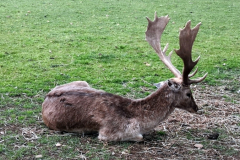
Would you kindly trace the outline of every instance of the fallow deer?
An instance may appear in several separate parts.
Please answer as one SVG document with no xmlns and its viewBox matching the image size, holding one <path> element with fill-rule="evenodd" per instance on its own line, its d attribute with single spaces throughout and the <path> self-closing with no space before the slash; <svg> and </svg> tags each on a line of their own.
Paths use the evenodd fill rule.
<svg viewBox="0 0 240 160">
<path fill-rule="evenodd" d="M 198 109 L 191 92 L 190 85 L 194 83 L 198 83 L 202 81 L 206 78 L 207 74 L 200 78 L 193 80 L 189 79 L 196 74 L 197 69 L 191 75 L 190 73 L 199 60 L 193 61 L 191 55 L 192 47 L 201 23 L 197 24 L 192 30 L 190 27 L 191 21 L 187 21 L 185 28 L 180 31 L 179 39 L 180 49 L 175 51 L 178 56 L 183 60 L 184 65 L 182 73 L 174 67 L 170 59 L 172 52 L 167 57 L 166 52 L 168 47 L 168 43 L 162 51 L 160 43 L 161 36 L 169 20 L 169 16 L 159 17 L 158 18 L 156 12 L 154 21 L 152 21 L 147 17 L 148 25 L 146 33 L 146 39 L 156 52 L 161 60 L 171 71 L 176 77 L 157 84 L 158 89 L 150 95 L 142 99 L 132 99 L 126 98 L 99 90 L 90 87 L 86 81 L 77 81 L 55 87 L 46 96 L 42 106 L 42 117 L 45 124 L 51 129 L 60 131 L 85 133 L 86 132 L 99 132 L 98 139 L 105 141 L 143 141 L 143 135 L 154 129 L 159 123 L 165 119 L 177 108 L 183 109 L 192 113 L 196 113 Z"/>
</svg>

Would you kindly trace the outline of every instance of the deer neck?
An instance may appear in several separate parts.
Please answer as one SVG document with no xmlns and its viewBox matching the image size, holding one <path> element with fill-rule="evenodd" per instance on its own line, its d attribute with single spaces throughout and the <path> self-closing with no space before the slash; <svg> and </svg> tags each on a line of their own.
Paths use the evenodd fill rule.
<svg viewBox="0 0 240 160">
<path fill-rule="evenodd" d="M 143 132 L 146 130 L 154 128 L 162 121 L 168 117 L 174 110 L 174 101 L 175 97 L 172 92 L 169 88 L 166 82 L 163 86 L 153 93 L 145 98 L 136 100 L 135 102 L 135 106 L 132 106 L 136 109 L 135 111 L 135 115 L 137 115 L 139 121 Z"/>
</svg>

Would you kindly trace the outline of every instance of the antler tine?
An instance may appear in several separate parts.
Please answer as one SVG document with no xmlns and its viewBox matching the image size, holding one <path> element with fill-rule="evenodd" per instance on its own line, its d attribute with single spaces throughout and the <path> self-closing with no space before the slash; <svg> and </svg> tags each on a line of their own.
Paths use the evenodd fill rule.
<svg viewBox="0 0 240 160">
<path fill-rule="evenodd" d="M 191 80 L 189 78 L 189 84 L 192 84 L 201 82 L 207 77 L 208 73 L 207 72 L 204 76 L 197 79 Z"/>
<path fill-rule="evenodd" d="M 168 16 L 168 15 L 164 17 L 157 17 L 157 13 L 155 11 L 155 17 L 154 21 L 151 21 L 147 16 L 148 24 L 147 31 L 145 32 L 146 36 L 146 39 L 156 52 L 161 60 L 171 71 L 176 77 L 180 78 L 182 77 L 180 71 L 175 68 L 171 62 L 171 52 L 167 57 L 165 53 L 167 51 L 168 45 L 168 43 L 162 51 L 160 43 L 161 39 L 161 36 L 164 30 L 170 19 Z"/>
<path fill-rule="evenodd" d="M 197 69 L 191 74 L 189 76 L 189 74 L 198 62 L 200 58 L 200 56 L 194 61 L 192 61 L 192 54 L 191 56 L 192 51 L 192 47 L 195 39 L 199 30 L 201 23 L 197 24 L 193 29 L 190 28 L 191 22 L 192 21 L 188 21 L 184 29 L 181 30 L 180 33 L 179 37 L 180 49 L 175 51 L 179 57 L 183 60 L 184 64 L 183 75 L 182 74 L 183 84 L 188 85 L 192 84 L 193 83 L 197 83 L 202 81 L 206 78 L 207 74 L 206 74 L 201 78 L 194 80 L 190 80 L 189 78 L 193 76 L 197 73 Z"/>
<path fill-rule="evenodd" d="M 198 66 L 195 71 L 189 75 L 188 74 L 188 78 L 190 78 L 194 76 L 197 72 L 198 70 Z"/>
</svg>

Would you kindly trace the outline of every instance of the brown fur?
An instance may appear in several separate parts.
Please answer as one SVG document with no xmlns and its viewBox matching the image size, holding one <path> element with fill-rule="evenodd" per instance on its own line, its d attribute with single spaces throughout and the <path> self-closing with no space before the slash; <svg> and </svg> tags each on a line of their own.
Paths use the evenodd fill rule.
<svg viewBox="0 0 240 160">
<path fill-rule="evenodd" d="M 177 107 L 193 112 L 197 112 L 197 107 L 192 97 L 187 97 L 186 94 L 191 92 L 189 86 L 185 87 L 180 84 L 175 78 L 171 80 L 165 81 L 159 89 L 145 98 L 134 100 L 91 88 L 86 82 L 78 81 L 55 87 L 53 90 L 48 93 L 42 106 L 42 117 L 45 124 L 50 128 L 55 130 L 71 132 L 80 132 L 99 131 L 99 139 L 109 141 L 122 141 L 126 140 L 135 141 L 142 141 L 142 135 L 152 130 L 172 112 Z"/>
</svg>

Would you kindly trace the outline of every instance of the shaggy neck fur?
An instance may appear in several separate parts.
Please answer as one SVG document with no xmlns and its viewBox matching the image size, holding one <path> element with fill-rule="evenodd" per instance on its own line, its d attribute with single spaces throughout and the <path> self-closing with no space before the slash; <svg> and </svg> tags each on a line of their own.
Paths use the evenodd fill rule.
<svg viewBox="0 0 240 160">
<path fill-rule="evenodd" d="M 155 92 L 145 98 L 136 100 L 133 102 L 130 108 L 134 109 L 130 112 L 134 112 L 137 119 L 139 121 L 142 132 L 147 132 L 147 130 L 155 127 L 162 121 L 168 117 L 174 110 L 174 95 L 168 86 L 165 82 L 161 88 L 160 88 Z"/>
</svg>

